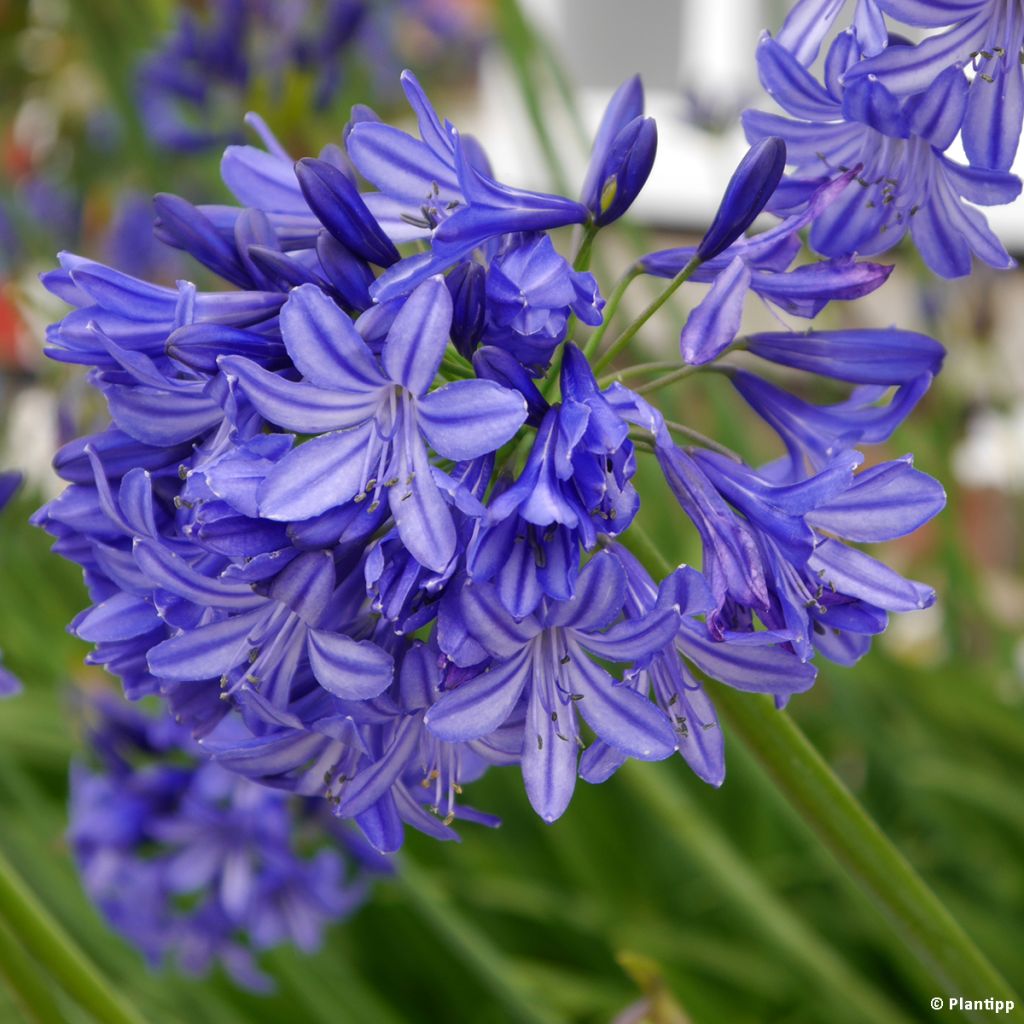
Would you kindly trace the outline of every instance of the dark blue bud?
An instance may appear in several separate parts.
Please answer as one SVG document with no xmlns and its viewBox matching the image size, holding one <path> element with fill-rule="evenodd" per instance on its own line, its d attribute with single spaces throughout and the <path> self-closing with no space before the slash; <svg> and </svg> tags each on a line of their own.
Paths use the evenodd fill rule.
<svg viewBox="0 0 1024 1024">
<path fill-rule="evenodd" d="M 245 254 L 255 267 L 260 279 L 267 281 L 271 289 L 289 290 L 302 284 L 311 283 L 323 288 L 326 283 L 312 269 L 287 254 L 273 247 L 254 244 L 248 246 Z"/>
<path fill-rule="evenodd" d="M 316 248 L 323 273 L 342 301 L 343 306 L 350 312 L 362 312 L 372 305 L 369 288 L 375 279 L 373 272 L 366 262 L 353 254 L 327 231 L 323 229 L 318 236 Z"/>
<path fill-rule="evenodd" d="M 226 354 L 243 356 L 266 367 L 276 369 L 285 367 L 288 363 L 287 353 L 282 342 L 253 331 L 215 323 L 192 323 L 178 328 L 169 335 L 165 347 L 166 354 L 192 369 L 212 376 L 218 373 L 217 359 Z"/>
<path fill-rule="evenodd" d="M 617 135 L 609 151 L 599 179 L 600 188 L 595 206 L 590 208 L 595 223 L 601 226 L 609 224 L 624 214 L 645 185 L 653 167 L 657 149 L 657 127 L 653 118 L 639 116 L 627 124 Z"/>
<path fill-rule="evenodd" d="M 451 330 L 451 338 L 457 349 L 465 358 L 469 359 L 484 333 L 486 312 L 486 270 L 481 264 L 471 261 L 465 261 L 455 266 L 445 280 L 453 301 L 453 316 Z"/>
<path fill-rule="evenodd" d="M 478 377 L 493 381 L 505 387 L 518 391 L 526 401 L 528 410 L 527 423 L 533 426 L 539 425 L 549 407 L 526 368 L 508 351 L 496 346 L 486 345 L 481 347 L 473 354 L 472 361 Z"/>
<path fill-rule="evenodd" d="M 299 161 L 295 168 L 301 190 L 312 211 L 332 235 L 356 255 L 380 266 L 387 267 L 398 261 L 401 255 L 377 223 L 355 186 L 343 172 L 326 161 L 306 158 Z"/>
<path fill-rule="evenodd" d="M 702 262 L 712 259 L 726 249 L 746 231 L 771 198 L 782 176 L 786 162 L 786 145 L 781 138 L 770 136 L 753 145 L 741 161 L 729 182 L 714 219 L 697 249 L 696 258 Z"/>
<path fill-rule="evenodd" d="M 219 234 L 216 227 L 204 213 L 182 198 L 171 194 L 162 193 L 156 195 L 153 200 L 156 216 L 153 233 L 161 241 L 170 246 L 187 252 L 199 262 L 226 280 L 243 289 L 252 289 L 253 283 L 234 246 Z"/>
<path fill-rule="evenodd" d="M 251 247 L 263 248 L 281 252 L 280 242 L 265 212 L 255 208 L 246 208 L 238 215 L 234 227 L 235 246 L 244 266 L 249 273 L 255 286 L 263 290 L 276 290 L 280 285 L 276 275 L 266 273 L 252 257 L 249 251 Z"/>
<path fill-rule="evenodd" d="M 579 200 L 593 213 L 599 210 L 601 196 L 609 155 L 623 129 L 632 122 L 643 115 L 644 103 L 643 87 L 639 76 L 635 75 L 620 86 L 607 105 L 595 137 L 587 172 Z"/>
</svg>

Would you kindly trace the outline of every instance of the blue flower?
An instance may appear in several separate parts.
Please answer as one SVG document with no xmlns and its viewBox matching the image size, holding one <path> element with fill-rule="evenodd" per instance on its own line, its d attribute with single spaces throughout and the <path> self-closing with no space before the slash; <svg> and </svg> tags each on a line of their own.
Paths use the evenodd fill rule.
<svg viewBox="0 0 1024 1024">
<path fill-rule="evenodd" d="M 852 184 L 853 175 L 848 173 L 820 186 L 800 212 L 789 216 L 779 225 L 754 237 L 736 240 L 719 254 L 698 266 L 691 279 L 712 285 L 707 294 L 694 306 L 680 334 L 680 350 L 684 362 L 698 366 L 718 359 L 734 341 L 739 330 L 747 293 L 752 292 L 789 314 L 809 319 L 817 316 L 830 300 L 853 300 L 871 293 L 887 281 L 893 267 L 843 257 L 789 268 L 803 246 L 797 233 L 814 220 Z M 643 272 L 672 279 L 697 256 L 697 246 L 664 250 L 646 255 L 638 263 Z"/>
<path fill-rule="evenodd" d="M 627 426 L 602 393 L 583 354 L 572 344 L 565 347 L 561 378 L 563 402 L 545 412 L 521 474 L 514 482 L 500 481 L 489 499 L 487 510 L 467 551 L 467 569 L 475 580 L 494 580 L 499 595 L 509 612 L 520 618 L 534 611 L 544 595 L 555 600 L 569 600 L 575 592 L 580 547 L 592 551 L 601 535 L 616 535 L 629 528 L 640 502 L 631 481 L 635 470 L 635 457 Z"/>
<path fill-rule="evenodd" d="M 811 245 L 826 256 L 871 255 L 891 249 L 909 230 L 925 261 L 938 274 L 951 278 L 970 273 L 972 253 L 992 266 L 1006 268 L 1014 264 L 979 212 L 967 203 L 995 205 L 1012 201 L 1020 192 L 1020 180 L 1007 173 L 961 166 L 942 154 L 959 130 L 968 88 L 963 72 L 953 67 L 934 80 L 926 91 L 902 102 L 873 76 L 843 77 L 862 55 L 857 36 L 849 31 L 836 38 L 826 60 L 825 85 L 820 84 L 781 44 L 765 35 L 758 49 L 758 66 L 765 88 L 795 120 L 751 110 L 742 117 L 748 138 L 753 141 L 776 135 L 786 140 L 789 161 L 796 169 L 787 189 L 781 189 L 773 210 L 793 209 L 806 199 L 800 193 L 818 185 L 823 178 L 857 167 L 858 188 L 849 189 L 818 216 L 810 232 Z"/>
<path fill-rule="evenodd" d="M 321 921 L 305 904 L 329 897 L 331 869 L 287 858 L 257 879 L 234 845 L 260 829 L 247 821 L 224 834 L 208 822 L 208 795 L 232 824 L 236 789 L 256 817 L 265 797 L 299 810 L 265 814 L 289 839 L 301 822 L 351 823 L 376 851 L 397 851 L 409 826 L 439 840 L 456 840 L 455 821 L 498 822 L 463 802 L 463 789 L 493 765 L 520 765 L 532 805 L 550 822 L 568 807 L 577 775 L 602 782 L 628 758 L 661 759 L 678 749 L 700 777 L 717 786 L 724 776 L 722 739 L 702 678 L 785 700 L 813 684 L 815 652 L 847 664 L 861 655 L 892 613 L 928 605 L 934 595 L 852 545 L 902 537 L 942 508 L 942 489 L 904 458 L 862 470 L 858 448 L 886 440 L 925 392 L 942 362 L 942 348 L 922 335 L 893 328 L 762 332 L 736 339 L 748 290 L 801 318 L 878 288 L 891 268 L 852 259 L 867 171 L 809 166 L 807 132 L 875 147 L 878 168 L 895 152 L 925 153 L 929 197 L 945 183 L 1002 188 L 1009 176 L 950 164 L 931 144 L 958 122 L 964 86 L 948 73 L 934 92 L 903 100 L 843 76 L 860 53 L 878 52 L 876 6 L 865 0 L 826 62 L 827 90 L 805 72 L 842 2 L 801 0 L 776 43 L 761 47 L 766 70 L 806 127 L 780 127 L 799 173 L 780 183 L 782 143 L 754 144 L 701 245 L 648 254 L 635 269 L 677 280 L 683 268 L 710 288 L 680 331 L 682 357 L 698 368 L 734 349 L 769 373 L 774 366 L 853 385 L 848 399 L 826 407 L 733 363 L 715 366 L 779 439 L 786 455 L 757 468 L 660 412 L 620 381 L 604 387 L 587 356 L 601 339 L 579 339 L 580 324 L 603 328 L 603 302 L 596 278 L 559 253 L 550 229 L 585 223 L 578 263 L 644 183 L 655 146 L 638 79 L 615 93 L 596 138 L 581 201 L 511 189 L 495 181 L 480 147 L 438 117 L 411 75 L 403 80 L 420 129 L 413 138 L 357 107 L 344 142 L 297 164 L 258 118 L 249 118 L 265 147 L 229 146 L 220 172 L 237 205 L 195 205 L 173 196 L 157 197 L 158 239 L 187 253 L 235 289 L 164 288 L 66 253 L 45 285 L 75 308 L 47 333 L 52 357 L 88 366 L 113 425 L 64 446 L 54 464 L 68 488 L 34 517 L 55 537 L 54 550 L 82 567 L 91 602 L 71 625 L 132 699 L 158 695 L 181 725 L 187 758 L 149 771 L 138 757 L 85 786 L 82 858 L 118 865 L 113 889 L 94 883 L 113 921 L 156 957 L 173 947 L 186 966 L 244 956 L 243 925 L 255 944 L 314 941 Z M 657 581 L 628 553 L 641 498 L 637 460 L 651 457 L 704 550 L 702 570 L 682 568 Z M 794 265 L 807 226 L 841 249 L 821 263 Z M 742 235 L 769 196 L 785 220 L 753 238 Z M 170 863 L 199 895 L 191 915 L 177 914 Z M 220 864 L 244 864 L 222 894 Z M 581 716 L 598 740 L 583 756 Z M 962 253 L 954 242 L 939 248 L 958 266 Z"/>
<path fill-rule="evenodd" d="M 620 684 L 590 656 L 613 662 L 635 662 L 662 648 L 678 628 L 678 608 L 664 605 L 645 617 L 617 622 L 625 604 L 625 577 L 620 564 L 610 553 L 598 553 L 581 572 L 575 596 L 567 602 L 546 602 L 536 614 L 517 620 L 506 611 L 492 585 L 465 586 L 456 612 L 470 634 L 494 659 L 486 671 L 444 695 L 425 716 L 433 733 L 450 742 L 471 741 L 495 732 L 513 714 L 521 697 L 527 701 L 522 750 L 522 774 L 531 805 L 546 822 L 555 821 L 566 810 L 574 790 L 580 741 L 577 712 L 600 737 L 628 755 L 643 760 L 660 760 L 670 755 L 677 746 L 669 719 L 631 688 Z"/>
<path fill-rule="evenodd" d="M 702 575 L 689 566 L 677 568 L 665 590 L 673 594 L 682 616 L 676 635 L 644 665 L 628 672 L 625 681 L 643 695 L 651 694 L 675 727 L 679 753 L 700 778 L 714 787 L 722 784 L 725 775 L 724 742 L 716 713 L 696 671 L 740 690 L 771 693 L 783 698 L 811 687 L 817 674 L 813 666 L 802 662 L 780 644 L 715 643 L 698 617 L 714 612 L 715 600 Z M 658 608 L 659 588 L 636 558 L 618 543 L 612 550 L 625 571 L 627 584 L 626 615 L 630 618 L 642 618 Z M 581 757 L 580 776 L 592 784 L 604 781 L 626 761 L 623 752 L 599 738 Z"/>
<path fill-rule="evenodd" d="M 333 811 L 339 816 L 359 819 L 375 808 L 382 822 L 394 817 L 386 808 L 393 806 L 402 821 L 439 840 L 456 840 L 460 837 L 450 827 L 457 818 L 492 827 L 498 826 L 501 820 L 460 803 L 463 786 L 479 779 L 492 763 L 516 764 L 521 740 L 516 725 L 485 741 L 448 743 L 426 728 L 425 715 L 440 697 L 443 679 L 454 680 L 454 673 L 441 673 L 445 658 L 433 648 L 416 641 L 404 653 L 398 679 L 398 704 L 388 707 L 382 702 L 379 709 L 385 724 L 371 754 L 351 777 L 339 781 Z M 390 852 L 402 844 L 399 830 L 377 848 Z"/>
<path fill-rule="evenodd" d="M 545 233 L 510 238 L 510 244 L 490 262 L 486 277 L 486 300 L 488 320 L 483 336 L 485 342 L 510 351 L 522 364 L 546 367 L 555 348 L 565 339 L 570 315 L 576 315 L 582 322 L 595 326 L 601 323 L 603 303 L 593 274 L 573 270 L 565 259 L 555 250 L 550 238 Z"/>
<path fill-rule="evenodd" d="M 321 435 L 300 445 L 271 470 L 260 490 L 260 514 L 274 520 L 305 520 L 355 499 L 374 511 L 385 493 L 404 544 L 425 567 L 443 571 L 455 552 L 455 526 L 435 479 L 425 444 L 447 459 L 471 459 L 497 450 L 515 433 L 526 417 L 526 403 L 520 396 L 490 381 L 456 381 L 428 394 L 440 365 L 451 324 L 452 300 L 441 278 L 425 281 L 409 296 L 390 328 L 378 363 L 348 318 L 318 290 L 306 285 L 294 292 L 282 313 L 282 331 L 287 348 L 306 379 L 300 382 L 287 381 L 238 356 L 221 360 L 223 372 L 238 379 L 247 396 L 267 419 L 287 429 Z"/>
<path fill-rule="evenodd" d="M 138 947 L 155 967 L 172 960 L 187 973 L 204 973 L 219 960 L 240 984 L 258 991 L 272 987 L 253 960 L 253 953 L 289 942 L 308 952 L 318 948 L 324 927 L 352 913 L 366 895 L 365 871 L 385 869 L 349 842 L 364 867 L 349 868 L 340 843 L 324 843 L 331 831 L 330 818 L 317 823 L 315 806 L 245 780 L 202 758 L 186 733 L 165 718 L 155 720 L 105 698 L 90 709 L 97 718 L 90 737 L 95 768 L 78 763 L 72 771 L 70 840 L 85 887 L 113 927 Z M 321 841 L 311 858 L 298 852 L 319 834 Z M 341 832 L 331 838 L 347 841 Z"/>
<path fill-rule="evenodd" d="M 910 25 L 941 30 L 914 46 L 891 46 L 848 71 L 848 77 L 875 75 L 898 96 L 923 92 L 949 68 L 974 67 L 963 115 L 962 140 L 966 154 L 972 166 L 1008 172 L 1016 156 L 1024 114 L 1024 75 L 1019 58 L 1024 42 L 1024 21 L 1016 4 L 998 0 L 946 0 L 940 4 L 912 0 L 876 0 L 888 15 Z"/>
<path fill-rule="evenodd" d="M 419 140 L 376 120 L 359 120 L 352 125 L 347 136 L 348 153 L 358 172 L 381 191 L 364 197 L 371 210 L 393 240 L 431 239 L 431 252 L 404 259 L 380 276 L 372 291 L 378 302 L 406 293 L 424 279 L 443 271 L 499 235 L 542 230 L 587 221 L 588 211 L 582 204 L 556 196 L 515 189 L 498 183 L 489 173 L 485 157 L 446 121 L 443 125 L 414 76 L 405 71 L 401 82 L 419 123 Z"/>
<path fill-rule="evenodd" d="M 392 657 L 368 640 L 354 640 L 338 626 L 337 575 L 330 552 L 307 552 L 297 555 L 274 577 L 264 596 L 246 582 L 204 576 L 178 557 L 152 541 L 138 541 L 134 553 L 137 564 L 154 586 L 192 603 L 228 615 L 200 622 L 150 649 L 148 656 L 150 671 L 159 678 L 174 681 L 216 679 L 227 695 L 244 690 L 244 705 L 269 722 L 286 720 L 298 667 L 306 657 L 318 683 L 340 699 L 355 700 L 376 696 L 390 684 L 393 673 Z M 344 622 L 340 625 L 355 633 L 362 631 L 358 620 Z"/>
</svg>

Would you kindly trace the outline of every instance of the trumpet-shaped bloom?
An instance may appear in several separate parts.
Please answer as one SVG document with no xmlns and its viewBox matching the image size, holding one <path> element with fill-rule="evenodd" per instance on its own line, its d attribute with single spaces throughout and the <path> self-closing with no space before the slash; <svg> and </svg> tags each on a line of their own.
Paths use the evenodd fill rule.
<svg viewBox="0 0 1024 1024">
<path fill-rule="evenodd" d="M 850 70 L 849 76 L 875 75 L 894 93 L 903 95 L 923 92 L 951 67 L 974 66 L 963 117 L 963 145 L 972 166 L 1008 172 L 1016 155 L 1024 116 L 1024 78 L 1019 57 L 1024 43 L 1024 11 L 1017 0 L 945 0 L 941 3 L 930 3 L 919 0 L 876 0 L 888 15 L 909 25 L 939 30 L 914 46 L 890 46 Z"/>
<path fill-rule="evenodd" d="M 858 188 L 851 188 L 819 215 L 811 230 L 811 245 L 826 256 L 873 255 L 891 248 L 909 231 L 928 265 L 944 278 L 969 274 L 972 254 L 995 267 L 1007 268 L 1014 263 L 973 204 L 996 205 L 1012 201 L 1020 192 L 1020 180 L 1005 172 L 960 166 L 942 153 L 959 131 L 967 99 L 967 80 L 956 66 L 936 78 L 925 91 L 902 102 L 875 76 L 850 76 L 863 52 L 856 34 L 848 30 L 833 42 L 826 60 L 824 84 L 818 82 L 779 42 L 765 35 L 758 49 L 758 66 L 765 88 L 793 119 L 747 110 L 743 119 L 748 138 L 754 141 L 777 135 L 786 141 L 789 163 L 796 169 L 793 179 L 772 208 L 778 211 L 799 203 L 800 188 L 809 189 L 827 178 L 858 166 Z"/>
<path fill-rule="evenodd" d="M 598 553 L 581 572 L 575 597 L 563 603 L 546 602 L 537 613 L 516 621 L 504 607 L 492 585 L 465 586 L 456 612 L 472 637 L 493 657 L 489 669 L 443 696 L 425 717 L 433 733 L 451 742 L 474 740 L 496 731 L 512 715 L 521 697 L 527 701 L 522 753 L 523 778 L 531 805 L 546 822 L 555 821 L 566 810 L 574 790 L 580 741 L 577 713 L 600 737 L 628 755 L 643 760 L 661 760 L 677 748 L 670 721 L 645 698 L 615 680 L 593 657 L 612 662 L 640 661 L 665 645 L 678 627 L 678 609 L 667 602 L 646 617 L 618 622 L 625 603 L 625 576 L 619 563 L 608 553 Z"/>
<path fill-rule="evenodd" d="M 232 356 L 220 362 L 224 372 L 238 379 L 244 392 L 266 419 L 292 431 L 319 435 L 301 444 L 272 469 L 259 490 L 259 512 L 268 519 L 289 521 L 308 519 L 354 500 L 375 511 L 385 493 L 403 542 L 422 565 L 440 572 L 455 554 L 455 525 L 429 462 L 427 444 L 444 458 L 472 459 L 499 449 L 515 432 L 526 418 L 526 404 L 522 397 L 488 380 L 458 381 L 429 392 L 443 356 L 451 323 L 452 301 L 440 278 L 426 281 L 413 292 L 391 324 L 379 364 L 348 318 L 317 290 L 304 285 L 292 295 L 282 315 L 282 331 L 287 348 L 306 379 L 296 383 L 270 373 L 249 360 Z"/>
</svg>

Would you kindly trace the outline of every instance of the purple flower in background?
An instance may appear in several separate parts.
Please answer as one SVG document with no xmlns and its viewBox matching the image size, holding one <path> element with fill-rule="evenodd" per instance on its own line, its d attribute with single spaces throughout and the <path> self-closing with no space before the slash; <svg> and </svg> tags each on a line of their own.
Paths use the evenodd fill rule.
<svg viewBox="0 0 1024 1024">
<path fill-rule="evenodd" d="M 403 30 L 412 25 L 444 41 L 450 58 L 454 44 L 474 45 L 477 40 L 468 20 L 449 13 L 440 18 L 432 0 L 291 0 L 286 5 L 266 0 L 212 0 L 202 14 L 182 7 L 171 32 L 140 64 L 137 74 L 139 111 L 146 131 L 161 148 L 186 153 L 201 151 L 236 139 L 236 126 L 248 103 L 248 94 L 254 83 L 262 83 L 273 100 L 281 97 L 289 77 L 300 73 L 312 79 L 313 108 L 324 111 L 331 105 L 356 66 L 366 62 L 379 79 L 382 93 L 391 88 L 391 75 L 379 74 L 385 66 L 397 73 L 395 61 Z"/>
<path fill-rule="evenodd" d="M 167 718 L 151 718 L 108 698 L 91 705 L 90 764 L 75 764 L 72 774 L 69 838 L 84 886 L 112 926 L 140 950 L 154 967 L 172 961 L 186 973 L 205 974 L 215 961 L 221 963 L 241 985 L 261 992 L 272 985 L 258 968 L 252 954 L 289 942 L 308 952 L 318 948 L 326 925 L 350 915 L 366 897 L 368 872 L 387 870 L 309 802 L 254 784 L 204 759 L 186 733 Z M 318 846 L 312 856 L 299 851 L 312 840 Z"/>
</svg>

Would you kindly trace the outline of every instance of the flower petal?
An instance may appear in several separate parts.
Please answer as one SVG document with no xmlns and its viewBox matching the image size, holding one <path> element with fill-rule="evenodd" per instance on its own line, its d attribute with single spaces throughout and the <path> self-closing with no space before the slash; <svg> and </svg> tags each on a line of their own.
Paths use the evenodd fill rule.
<svg viewBox="0 0 1024 1024">
<path fill-rule="evenodd" d="M 403 468 L 396 483 L 388 489 L 389 505 L 402 542 L 413 557 L 425 567 L 441 573 L 447 568 L 456 550 L 456 531 L 451 511 L 433 476 L 425 448 L 418 436 L 406 440 L 403 451 Z"/>
<path fill-rule="evenodd" d="M 402 385 L 416 396 L 423 395 L 434 381 L 448 340 L 453 314 L 452 298 L 441 276 L 434 276 L 419 284 L 411 293 L 393 321 L 383 348 L 383 361 L 385 369 L 392 381 Z"/>
<path fill-rule="evenodd" d="M 351 321 L 321 289 L 310 283 L 292 290 L 280 314 L 281 332 L 288 352 L 296 366 L 307 380 L 321 388 L 350 392 L 365 393 L 385 386 L 387 382 L 380 370 L 371 352 Z"/>
<path fill-rule="evenodd" d="M 245 663 L 249 650 L 248 635 L 260 621 L 264 613 L 260 608 L 253 612 L 228 618 L 190 630 L 158 644 L 149 651 L 147 661 L 151 672 L 159 678 L 183 682 L 218 678 L 237 665 Z"/>
<path fill-rule="evenodd" d="M 267 421 L 285 429 L 306 434 L 343 429 L 363 423 L 373 416 L 381 400 L 382 390 L 376 387 L 347 390 L 323 389 L 312 384 L 289 381 L 242 357 L 230 356 L 219 360 L 219 366 L 228 377 L 238 381 L 244 394 Z"/>
<path fill-rule="evenodd" d="M 578 753 L 577 726 L 572 704 L 561 708 L 561 717 L 556 719 L 557 709 L 547 707 L 541 700 L 539 687 L 535 687 L 528 709 L 521 762 L 523 781 L 530 804 L 543 820 L 550 823 L 558 819 L 569 805 L 575 786 Z"/>
<path fill-rule="evenodd" d="M 484 672 L 453 690 L 444 694 L 425 716 L 424 721 L 433 733 L 441 739 L 451 742 L 461 742 L 476 739 L 492 733 L 508 719 L 532 675 L 532 657 L 529 649 L 525 648 L 508 660 L 497 662 Z"/>
<path fill-rule="evenodd" d="M 456 460 L 472 459 L 497 450 L 513 437 L 527 417 L 527 403 L 520 394 L 489 380 L 465 380 L 448 384 L 429 393 L 417 401 L 418 422 L 426 440 L 439 455 Z"/>
<path fill-rule="evenodd" d="M 390 685 L 395 670 L 392 657 L 371 641 L 356 641 L 342 634 L 321 630 L 309 630 L 307 648 L 313 673 L 320 685 L 335 696 L 345 700 L 363 700 L 378 696 Z"/>
<path fill-rule="evenodd" d="M 677 749 L 676 736 L 668 717 L 648 699 L 626 684 L 617 683 L 605 670 L 590 660 L 578 645 L 570 643 L 569 654 L 572 659 L 566 675 L 574 693 L 583 696 L 573 704 L 594 731 L 603 739 L 632 757 L 647 761 L 665 759 Z"/>
<path fill-rule="evenodd" d="M 575 596 L 569 601 L 557 603 L 548 610 L 543 620 L 545 627 L 561 627 L 570 626 L 574 629 L 588 633 L 603 629 L 620 614 L 625 603 L 626 589 L 625 574 L 620 562 L 609 552 L 600 550 L 581 571 L 577 580 Z"/>
<path fill-rule="evenodd" d="M 364 485 L 364 465 L 376 465 L 380 443 L 372 422 L 352 429 L 325 434 L 298 446 L 270 471 L 258 493 L 260 513 L 265 518 L 284 521 L 302 521 L 346 503 L 356 496 Z"/>
</svg>

